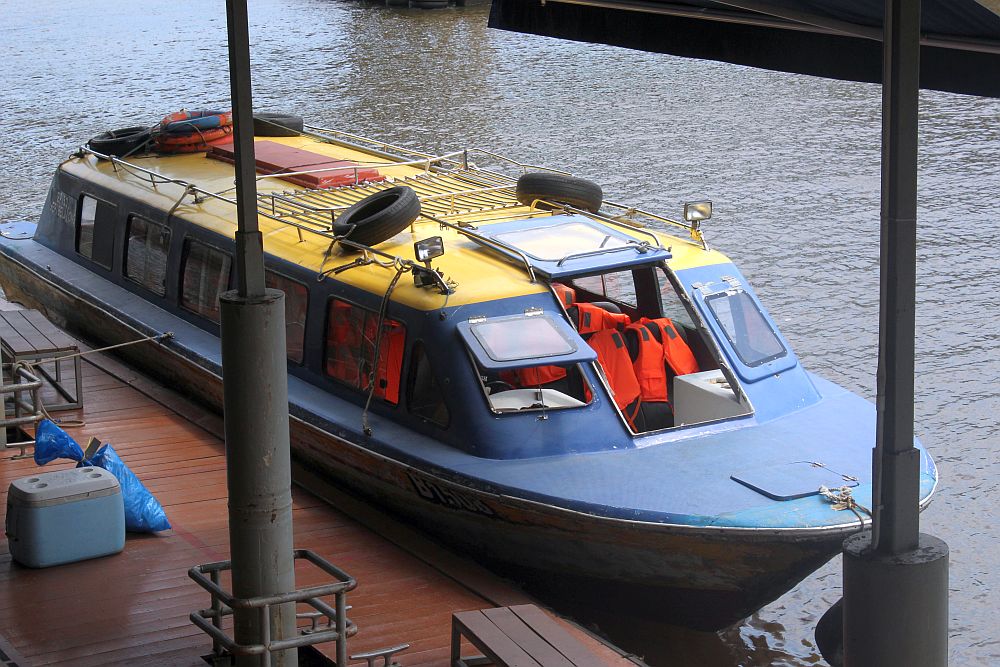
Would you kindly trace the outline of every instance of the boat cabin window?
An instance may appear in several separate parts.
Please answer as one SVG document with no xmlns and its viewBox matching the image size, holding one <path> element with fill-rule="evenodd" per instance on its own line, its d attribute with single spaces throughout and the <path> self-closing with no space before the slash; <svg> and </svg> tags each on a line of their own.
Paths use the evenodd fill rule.
<svg viewBox="0 0 1000 667">
<path fill-rule="evenodd" d="M 566 322 L 538 311 L 523 314 L 492 317 L 476 317 L 458 325 L 458 330 L 468 349 L 490 407 L 496 413 L 580 407 L 590 402 L 592 393 L 578 364 L 594 359 L 595 355 Z"/>
<path fill-rule="evenodd" d="M 82 195 L 79 201 L 75 240 L 75 249 L 82 256 L 93 261 L 108 270 L 112 269 L 114 248 L 115 226 L 117 211 L 117 206 L 88 195 Z"/>
<path fill-rule="evenodd" d="M 385 317 L 379 333 L 378 313 L 333 297 L 329 302 L 324 370 L 328 376 L 351 387 L 367 392 L 373 379 L 374 358 L 378 346 L 378 362 L 374 380 L 374 396 L 394 405 L 398 403 L 405 339 L 405 326 L 401 323 Z"/>
<path fill-rule="evenodd" d="M 285 293 L 284 308 L 285 312 L 286 344 L 287 358 L 294 363 L 302 364 L 304 356 L 304 347 L 305 329 L 308 301 L 308 288 L 303 284 L 269 270 L 265 270 L 265 282 L 267 287 L 280 290 Z"/>
<path fill-rule="evenodd" d="M 740 359 L 747 367 L 755 367 L 787 355 L 787 351 L 750 296 L 742 290 L 736 289 L 707 296 L 705 301 Z"/>
<path fill-rule="evenodd" d="M 182 270 L 182 286 L 180 298 L 181 306 L 216 323 L 220 322 L 220 308 L 219 295 L 228 289 L 230 278 L 232 259 L 228 253 L 192 239 L 186 239 L 184 243 Z"/>
<path fill-rule="evenodd" d="M 128 220 L 127 231 L 127 241 L 125 249 L 125 277 L 157 295 L 164 296 L 166 291 L 166 268 L 171 235 L 170 229 L 166 226 L 149 221 L 137 215 L 131 215 Z"/>
<path fill-rule="evenodd" d="M 591 401 L 592 392 L 578 364 L 536 366 L 495 372 L 489 371 L 475 364 L 490 407 L 494 412 L 503 413 L 531 410 L 551 410 L 586 406 Z"/>
<path fill-rule="evenodd" d="M 571 281 L 575 289 L 582 289 L 597 298 L 623 304 L 635 308 L 637 303 L 635 282 L 631 271 L 621 271 L 599 275 L 576 278 Z"/>
<path fill-rule="evenodd" d="M 410 413 L 446 429 L 451 418 L 440 386 L 432 370 L 422 341 L 417 341 L 413 346 L 411 366 L 409 371 L 407 392 L 408 400 L 407 407 Z"/>
</svg>

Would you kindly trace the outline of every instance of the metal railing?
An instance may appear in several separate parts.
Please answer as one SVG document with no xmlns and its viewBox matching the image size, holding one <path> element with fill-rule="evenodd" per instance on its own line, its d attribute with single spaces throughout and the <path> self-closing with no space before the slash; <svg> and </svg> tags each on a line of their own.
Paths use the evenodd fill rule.
<svg viewBox="0 0 1000 667">
<path fill-rule="evenodd" d="M 30 372 L 27 365 L 19 363 L 3 364 L 3 378 L 5 383 L 9 375 L 12 383 L 0 385 L 0 393 L 4 406 L 4 414 L 0 424 L 3 449 L 20 449 L 19 453 L 11 457 L 10 460 L 27 458 L 26 448 L 34 444 L 34 439 L 12 443 L 7 442 L 7 428 L 38 423 L 44 416 L 39 394 L 43 382 Z M 7 414 L 7 396 L 11 397 L 13 416 Z M 28 392 L 29 400 L 24 400 L 21 395 Z"/>
<path fill-rule="evenodd" d="M 259 655 L 264 667 L 271 667 L 271 653 L 333 641 L 337 642 L 337 666 L 347 666 L 347 638 L 357 633 L 357 626 L 347 618 L 346 593 L 356 587 L 356 580 L 312 551 L 305 549 L 295 549 L 294 559 L 304 559 L 335 579 L 333 582 L 275 595 L 250 598 L 236 598 L 220 586 L 220 573 L 231 569 L 231 561 L 222 561 L 192 567 L 188 572 L 189 576 L 212 596 L 211 608 L 191 612 L 189 619 L 213 639 L 213 658 L 222 659 L 227 652 L 231 655 Z M 314 611 L 296 614 L 297 618 L 310 620 L 310 627 L 298 628 L 296 637 L 273 640 L 270 635 L 270 619 L 272 606 L 290 603 L 309 605 Z M 260 642 L 252 644 L 239 644 L 222 629 L 222 618 L 233 614 L 234 609 L 256 609 L 259 615 Z M 319 598 L 335 596 L 335 606 L 332 607 Z"/>
<path fill-rule="evenodd" d="M 523 172 L 539 170 L 562 174 L 566 172 L 523 163 L 492 151 L 475 148 L 435 155 L 329 128 L 309 126 L 302 134 L 330 143 L 368 152 L 387 161 L 380 163 L 349 165 L 305 171 L 260 175 L 257 180 L 326 172 L 353 171 L 356 181 L 360 170 L 422 165 L 424 172 L 414 175 L 335 188 L 294 190 L 258 194 L 258 215 L 297 229 L 301 241 L 303 232 L 317 234 L 333 241 L 344 242 L 332 229 L 339 213 L 372 194 L 399 185 L 406 185 L 415 191 L 421 202 L 423 217 L 446 227 L 455 229 L 482 245 L 497 250 L 499 243 L 472 231 L 477 223 L 500 220 L 504 210 L 523 207 L 516 197 L 516 179 L 504 174 L 479 168 L 469 162 L 469 154 L 482 155 L 517 167 Z M 650 237 L 653 247 L 661 247 L 659 239 L 635 220 L 635 216 L 685 229 L 693 241 L 707 250 L 708 246 L 698 228 L 689 224 L 609 201 L 603 203 L 624 213 L 614 217 L 536 199 L 530 206 L 531 212 L 523 217 L 552 213 L 536 208 L 542 201 L 554 209 L 581 214 Z M 81 146 L 80 154 L 90 154 L 113 163 L 114 167 L 144 175 L 155 189 L 160 184 L 174 184 L 184 190 L 168 214 L 172 214 L 190 194 L 196 204 L 209 197 L 236 206 L 236 200 L 221 194 L 229 191 L 212 192 L 180 179 L 168 177 L 134 163 Z M 533 282 L 535 274 L 523 253 L 517 253 Z M 376 253 L 370 246 L 352 244 L 355 248 Z M 394 257 L 393 265 L 398 266 L 411 260 Z M 468 218 L 478 213 L 486 214 L 482 219 Z M 463 218 L 459 224 L 451 223 L 456 218 Z M 517 252 L 505 246 L 503 250 Z"/>
</svg>

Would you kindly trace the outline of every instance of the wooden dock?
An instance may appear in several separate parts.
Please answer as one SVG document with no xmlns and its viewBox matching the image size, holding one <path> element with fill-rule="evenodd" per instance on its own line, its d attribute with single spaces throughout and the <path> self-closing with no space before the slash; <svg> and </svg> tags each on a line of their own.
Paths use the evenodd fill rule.
<svg viewBox="0 0 1000 667">
<path fill-rule="evenodd" d="M 54 415 L 64 421 L 83 420 L 86 424 L 65 428 L 82 446 L 91 435 L 111 443 L 163 506 L 174 529 L 157 535 L 128 534 L 123 553 L 45 569 L 32 570 L 11 561 L 5 537 L 0 540 L 0 666 L 72 665 L 76 666 L 132 664 L 200 666 L 211 649 L 210 639 L 189 621 L 189 612 L 209 606 L 209 596 L 186 575 L 190 566 L 228 559 L 227 494 L 220 419 L 108 357 L 96 353 L 82 364 L 84 408 Z M 360 630 L 347 644 L 352 654 L 409 642 L 412 648 L 397 656 L 404 667 L 448 665 L 452 612 L 534 602 L 526 595 L 470 561 L 448 551 L 374 509 L 325 485 L 299 470 L 295 476 L 325 498 L 298 487 L 293 488 L 295 547 L 311 549 L 358 579 L 358 589 L 348 594 L 349 614 Z M 74 463 L 59 459 L 40 469 L 31 459 L 7 460 L 0 460 L 0 491 L 5 508 L 9 482 L 33 473 L 72 467 Z M 568 629 L 610 665 L 630 666 L 636 663 L 575 626 L 564 622 Z M 297 571 L 297 585 L 310 584 L 311 570 Z M 333 660 L 335 646 L 327 643 L 318 648 Z"/>
</svg>

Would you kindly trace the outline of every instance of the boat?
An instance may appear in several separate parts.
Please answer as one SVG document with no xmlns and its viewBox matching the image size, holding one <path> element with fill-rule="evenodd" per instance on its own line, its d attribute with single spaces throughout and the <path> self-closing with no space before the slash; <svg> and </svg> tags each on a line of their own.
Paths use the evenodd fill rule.
<svg viewBox="0 0 1000 667">
<path fill-rule="evenodd" d="M 874 404 L 806 370 L 743 274 L 704 234 L 712 203 L 690 201 L 677 219 L 606 200 L 597 183 L 475 148 L 432 154 L 278 115 L 264 118 L 255 132 L 259 224 L 263 234 L 267 285 L 285 292 L 291 442 L 294 461 L 313 473 L 391 512 L 464 553 L 519 579 L 545 582 L 618 617 L 715 629 L 731 625 L 776 599 L 835 555 L 846 537 L 870 524 L 876 415 Z M 236 211 L 231 120 L 205 112 L 100 135 L 59 164 L 37 224 L 0 235 L 0 279 L 7 294 L 88 340 L 114 345 L 173 333 L 169 339 L 121 347 L 120 356 L 209 407 L 222 412 L 219 294 L 231 287 Z M 920 443 L 920 504 L 926 507 L 938 482 L 935 464 Z"/>
</svg>

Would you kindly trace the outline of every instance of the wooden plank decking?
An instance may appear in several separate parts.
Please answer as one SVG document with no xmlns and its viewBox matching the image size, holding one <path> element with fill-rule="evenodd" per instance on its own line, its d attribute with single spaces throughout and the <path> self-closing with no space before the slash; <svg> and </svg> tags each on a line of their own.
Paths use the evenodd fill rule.
<svg viewBox="0 0 1000 667">
<path fill-rule="evenodd" d="M 208 596 L 185 574 L 190 566 L 229 558 L 224 448 L 218 436 L 220 420 L 108 358 L 101 356 L 83 364 L 85 409 L 57 414 L 63 419 L 84 419 L 87 425 L 66 428 L 82 445 L 92 435 L 112 444 L 163 505 L 174 529 L 157 535 L 129 534 L 122 554 L 39 570 L 28 569 L 11 561 L 5 537 L 0 539 L 0 650 L 18 654 L 30 665 L 97 665 L 134 664 L 200 666 L 211 647 L 209 639 L 189 622 L 189 612 L 209 606 Z M 294 489 L 295 546 L 314 550 L 356 578 L 360 586 L 347 597 L 360 632 L 347 643 L 351 654 L 408 642 L 413 646 L 398 657 L 405 667 L 448 665 L 451 613 L 458 611 L 532 602 L 528 597 L 470 562 L 443 549 L 377 511 L 327 488 L 323 495 L 333 499 L 344 512 L 299 488 Z M 5 508 L 9 481 L 38 471 L 72 467 L 72 462 L 59 460 L 41 469 L 30 459 L 16 461 L 0 460 L 0 500 Z M 634 664 L 573 626 L 568 629 L 613 665 Z M 298 584 L 318 583 L 315 571 L 306 566 L 297 572 Z M 330 643 L 320 648 L 332 658 L 335 647 Z"/>
</svg>

